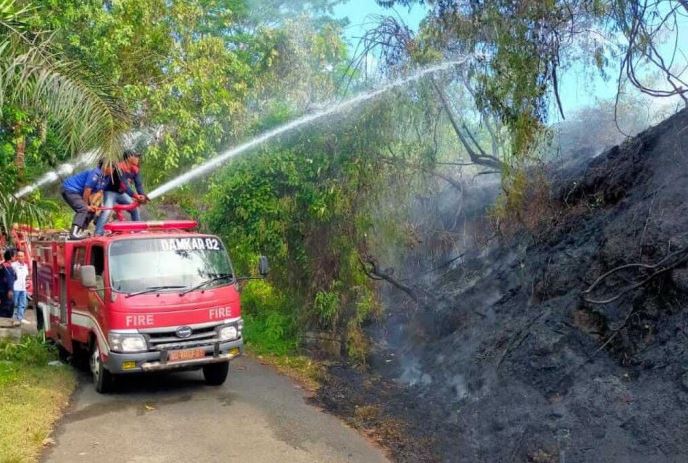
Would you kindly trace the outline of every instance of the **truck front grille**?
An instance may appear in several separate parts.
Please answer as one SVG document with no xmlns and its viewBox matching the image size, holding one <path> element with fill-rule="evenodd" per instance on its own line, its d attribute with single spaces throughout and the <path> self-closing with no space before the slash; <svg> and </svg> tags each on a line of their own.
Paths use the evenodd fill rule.
<svg viewBox="0 0 688 463">
<path fill-rule="evenodd" d="M 168 330 L 157 330 L 154 332 L 148 332 L 142 331 L 147 338 L 150 349 L 155 350 L 159 350 L 180 349 L 210 345 L 220 341 L 215 330 L 216 326 L 210 326 L 192 329 L 191 335 L 185 338 L 181 338 L 176 335 L 176 328 L 171 328 Z"/>
</svg>

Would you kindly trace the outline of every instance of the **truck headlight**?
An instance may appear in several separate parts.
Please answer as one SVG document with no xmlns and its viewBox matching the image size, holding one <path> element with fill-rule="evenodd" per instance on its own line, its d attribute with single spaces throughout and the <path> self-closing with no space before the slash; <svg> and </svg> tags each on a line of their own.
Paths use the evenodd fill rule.
<svg viewBox="0 0 688 463">
<path fill-rule="evenodd" d="M 221 341 L 229 341 L 237 339 L 239 335 L 239 332 L 236 326 L 232 325 L 228 325 L 223 327 L 219 329 L 218 335 Z"/>
<path fill-rule="evenodd" d="M 108 336 L 111 350 L 117 352 L 121 352 L 125 353 L 146 351 L 148 347 L 146 340 L 142 335 L 133 333 L 109 333 Z"/>
</svg>

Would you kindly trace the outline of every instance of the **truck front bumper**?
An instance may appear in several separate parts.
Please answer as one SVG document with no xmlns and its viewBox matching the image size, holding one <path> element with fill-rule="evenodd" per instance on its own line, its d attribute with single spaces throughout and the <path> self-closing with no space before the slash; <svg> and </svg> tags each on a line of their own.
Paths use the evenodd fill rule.
<svg viewBox="0 0 688 463">
<path fill-rule="evenodd" d="M 150 351 L 135 353 L 129 353 L 109 352 L 104 366 L 112 373 L 118 374 L 191 368 L 212 363 L 227 362 L 237 357 L 243 353 L 243 338 L 228 342 L 221 342 L 197 347 L 205 350 L 205 357 L 181 361 L 167 362 L 167 351 Z"/>
</svg>

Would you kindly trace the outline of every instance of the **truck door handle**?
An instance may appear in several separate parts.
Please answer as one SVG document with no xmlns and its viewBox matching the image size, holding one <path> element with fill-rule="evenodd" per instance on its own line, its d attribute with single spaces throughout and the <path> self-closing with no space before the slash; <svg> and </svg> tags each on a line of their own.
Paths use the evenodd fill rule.
<svg viewBox="0 0 688 463">
<path fill-rule="evenodd" d="M 70 305 L 76 305 L 76 302 L 73 300 L 68 301 L 70 302 Z"/>
</svg>

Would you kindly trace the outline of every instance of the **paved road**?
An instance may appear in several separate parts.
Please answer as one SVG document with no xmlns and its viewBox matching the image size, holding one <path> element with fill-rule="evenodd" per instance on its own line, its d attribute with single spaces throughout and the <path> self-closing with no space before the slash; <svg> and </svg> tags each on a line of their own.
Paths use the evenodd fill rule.
<svg viewBox="0 0 688 463">
<path fill-rule="evenodd" d="M 201 372 L 188 372 L 131 378 L 112 395 L 100 395 L 95 392 L 88 377 L 84 372 L 70 408 L 58 426 L 54 435 L 57 444 L 48 450 L 42 460 L 46 462 L 133 462 L 137 463 L 190 462 L 292 463 L 311 462 L 387 462 L 381 451 L 338 420 L 305 403 L 303 391 L 286 378 L 250 359 L 240 358 L 233 363 L 228 380 L 223 386 L 214 388 L 203 385 Z"/>
</svg>

